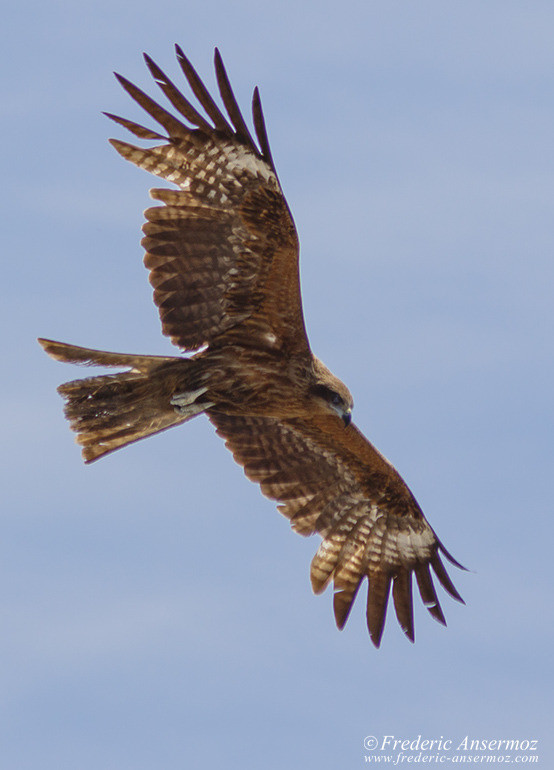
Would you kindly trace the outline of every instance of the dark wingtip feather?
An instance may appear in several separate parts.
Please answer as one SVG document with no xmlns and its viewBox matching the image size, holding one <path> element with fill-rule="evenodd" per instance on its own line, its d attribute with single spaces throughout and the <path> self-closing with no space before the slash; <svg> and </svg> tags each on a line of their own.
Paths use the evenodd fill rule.
<svg viewBox="0 0 554 770">
<path fill-rule="evenodd" d="M 160 85 L 167 82 L 167 78 L 161 69 L 153 60 L 148 54 L 144 52 L 143 57 L 148 68 L 152 76 L 156 82 Z"/>
<path fill-rule="evenodd" d="M 235 129 L 237 138 L 248 145 L 258 156 L 260 153 L 255 143 L 245 122 L 230 83 L 219 49 L 216 46 L 214 54 L 214 63 L 217 81 L 221 97 L 225 106 L 228 115 Z"/>
<path fill-rule="evenodd" d="M 114 73 L 115 77 L 124 89 L 146 112 L 166 129 L 170 138 L 184 136 L 188 135 L 189 131 L 187 127 L 140 89 L 127 79 L 118 73 Z"/>
<path fill-rule="evenodd" d="M 426 563 L 418 565 L 415 569 L 415 573 L 418 586 L 422 600 L 427 609 L 434 619 L 446 627 L 446 621 L 435 590 L 429 570 L 429 565 Z"/>
<path fill-rule="evenodd" d="M 178 62 L 194 94 L 210 118 L 213 122 L 216 129 L 227 135 L 233 135 L 234 133 L 232 128 L 219 108 L 211 96 L 198 74 L 182 50 L 180 46 L 176 44 L 175 49 Z"/>
<path fill-rule="evenodd" d="M 415 632 L 413 627 L 411 628 L 401 626 L 401 629 L 408 640 L 413 644 L 415 643 Z"/>
<path fill-rule="evenodd" d="M 465 604 L 463 599 L 453 584 L 437 552 L 430 561 L 431 565 L 439 581 L 445 590 L 456 600 L 463 604 Z"/>
<path fill-rule="evenodd" d="M 138 137 L 143 139 L 166 140 L 166 137 L 141 125 L 129 120 L 108 112 L 103 112 L 103 114 L 111 120 L 120 125 Z"/>
<path fill-rule="evenodd" d="M 436 533 L 434 533 L 438 543 L 439 549 L 444 555 L 449 562 L 458 568 L 464 571 L 469 571 L 468 569 L 456 560 L 444 546 L 442 542 L 437 538 Z"/>
<path fill-rule="evenodd" d="M 125 85 L 131 83 L 124 76 L 119 73 L 113 70 L 113 74 L 120 84 L 125 88 Z"/>
<path fill-rule="evenodd" d="M 195 126 L 206 131 L 212 130 L 212 127 L 184 96 L 178 89 L 170 79 L 148 54 L 144 53 L 143 55 L 148 68 L 157 85 L 158 85 L 166 97 L 181 114 Z"/>
<path fill-rule="evenodd" d="M 343 629 L 349 617 L 357 595 L 361 583 L 361 579 L 360 581 L 354 590 L 348 589 L 340 590 L 336 590 L 333 596 L 333 606 L 336 625 L 339 630 Z"/>
<path fill-rule="evenodd" d="M 391 574 L 379 573 L 378 574 L 369 576 L 368 594 L 367 601 L 367 624 L 371 640 L 375 647 L 379 648 L 384 628 L 390 589 L 391 579 Z"/>
<path fill-rule="evenodd" d="M 274 172 L 276 173 L 275 165 L 273 159 L 269 143 L 258 86 L 254 88 L 252 103 L 252 112 L 255 131 L 259 142 L 263 157 L 269 164 Z"/>
<path fill-rule="evenodd" d="M 415 638 L 413 611 L 412 582 L 411 573 L 407 570 L 402 570 L 394 577 L 392 591 L 395 610 L 397 618 L 403 632 L 410 641 L 414 644 Z"/>
</svg>

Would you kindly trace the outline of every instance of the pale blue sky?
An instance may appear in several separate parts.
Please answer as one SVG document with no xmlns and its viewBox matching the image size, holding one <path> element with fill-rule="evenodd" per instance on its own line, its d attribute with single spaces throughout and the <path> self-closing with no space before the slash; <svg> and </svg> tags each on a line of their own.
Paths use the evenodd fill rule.
<svg viewBox="0 0 554 770">
<path fill-rule="evenodd" d="M 2 198 L 4 248 L 2 320 L 5 365 L 0 406 L 3 429 L 0 623 L 1 767 L 11 770 L 179 770 L 183 768 L 352 769 L 364 766 L 364 736 L 539 739 L 540 767 L 552 767 L 552 513 L 554 157 L 554 9 L 549 2 L 279 2 L 112 2 L 22 2 L 4 15 Z M 178 42 L 213 88 L 212 50 L 219 45 L 240 103 L 247 111 L 253 86 L 260 85 L 275 162 L 300 233 L 306 321 L 313 349 L 354 392 L 356 423 L 403 474 L 445 545 L 471 572 L 450 571 L 468 606 L 443 598 L 449 628 L 440 628 L 416 600 L 416 645 L 406 642 L 391 611 L 379 652 L 369 643 L 361 595 L 344 632 L 334 629 L 331 594 L 312 596 L 308 566 L 318 540 L 303 540 L 245 478 L 204 417 L 84 468 L 62 414 L 56 385 L 81 373 L 48 360 L 34 341 L 40 335 L 105 349 L 158 353 L 175 352 L 160 332 L 139 244 L 142 215 L 153 179 L 120 159 L 105 140 L 125 134 L 101 115 L 102 109 L 136 119 L 140 113 L 110 74 L 115 69 L 157 95 L 140 55 L 144 49 L 177 81 L 173 44 Z"/>
</svg>

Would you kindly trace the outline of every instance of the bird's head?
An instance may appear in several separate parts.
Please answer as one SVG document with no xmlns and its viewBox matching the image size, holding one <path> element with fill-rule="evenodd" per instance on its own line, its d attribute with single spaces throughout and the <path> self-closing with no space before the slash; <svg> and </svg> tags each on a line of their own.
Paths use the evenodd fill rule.
<svg viewBox="0 0 554 770">
<path fill-rule="evenodd" d="M 351 420 L 353 405 L 353 398 L 345 384 L 329 371 L 329 370 L 319 359 L 315 359 L 314 366 L 315 380 L 310 389 L 312 395 L 320 401 L 324 402 L 326 408 L 339 416 L 346 427 L 350 424 Z"/>
</svg>

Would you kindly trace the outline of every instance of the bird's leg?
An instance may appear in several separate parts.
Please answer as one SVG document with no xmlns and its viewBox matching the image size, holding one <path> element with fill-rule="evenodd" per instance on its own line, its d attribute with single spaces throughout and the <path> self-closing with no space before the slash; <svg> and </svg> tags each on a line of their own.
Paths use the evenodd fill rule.
<svg viewBox="0 0 554 770">
<path fill-rule="evenodd" d="M 204 411 L 208 408 L 214 405 L 213 402 L 206 402 L 196 403 L 196 400 L 208 390 L 207 386 L 202 388 L 175 394 L 170 400 L 171 404 L 179 414 L 186 415 L 191 417 Z"/>
</svg>

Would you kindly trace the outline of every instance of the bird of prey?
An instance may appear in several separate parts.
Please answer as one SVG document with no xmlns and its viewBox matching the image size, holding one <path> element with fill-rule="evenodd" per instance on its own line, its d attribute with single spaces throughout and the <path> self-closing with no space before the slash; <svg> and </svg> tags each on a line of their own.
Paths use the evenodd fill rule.
<svg viewBox="0 0 554 770">
<path fill-rule="evenodd" d="M 323 539 L 311 563 L 311 582 L 315 594 L 334 583 L 334 615 L 339 629 L 344 627 L 360 585 L 367 577 L 367 626 L 375 647 L 380 645 L 391 588 L 396 616 L 407 638 L 414 640 L 412 574 L 416 579 L 423 602 L 436 621 L 446 624 L 429 569 L 452 597 L 462 601 L 444 567 L 440 554 L 459 567 L 435 534 L 402 477 L 351 422 L 353 399 L 347 387 L 312 353 L 305 330 L 298 270 L 299 244 L 296 229 L 281 188 L 270 149 L 258 89 L 254 90 L 252 105 L 255 140 L 239 108 L 217 48 L 215 52 L 215 72 L 224 110 L 218 106 L 180 47 L 176 46 L 177 60 L 195 98 L 186 98 L 147 54 L 144 59 L 155 81 L 174 109 L 170 112 L 125 78 L 115 75 L 124 89 L 160 125 L 162 133 L 106 112 L 107 116 L 150 146 L 136 146 L 113 138 L 110 143 L 126 159 L 177 187 L 151 189 L 151 197 L 162 204 L 147 209 L 142 243 L 164 334 L 186 355 L 165 357 L 104 352 L 40 338 L 44 351 L 59 361 L 118 368 L 124 371 L 67 382 L 58 389 L 65 400 L 65 412 L 87 463 L 131 443 L 206 413 L 248 478 L 260 485 L 262 493 L 278 503 L 278 510 L 289 519 L 293 530 L 303 535 L 319 534 Z"/>
</svg>

